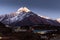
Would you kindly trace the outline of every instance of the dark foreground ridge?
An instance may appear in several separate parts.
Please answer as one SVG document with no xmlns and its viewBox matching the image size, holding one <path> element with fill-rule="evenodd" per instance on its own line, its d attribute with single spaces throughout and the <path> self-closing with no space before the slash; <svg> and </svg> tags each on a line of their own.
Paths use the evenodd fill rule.
<svg viewBox="0 0 60 40">
<path fill-rule="evenodd" d="M 8 27 L 7 28 L 5 24 L 4 26 L 4 24 L 0 22 L 0 36 L 1 38 L 0 39 L 3 40 L 50 40 L 52 37 L 53 39 L 58 35 L 60 35 L 60 29 L 59 28 L 55 26 L 45 25 L 40 25 L 36 26 L 38 25 L 34 26 L 21 26 L 16 28 L 12 27 L 14 28 Z M 49 28 L 49 26 L 50 26 L 50 27 Z M 55 29 L 55 27 L 56 27 L 56 28 Z"/>
</svg>

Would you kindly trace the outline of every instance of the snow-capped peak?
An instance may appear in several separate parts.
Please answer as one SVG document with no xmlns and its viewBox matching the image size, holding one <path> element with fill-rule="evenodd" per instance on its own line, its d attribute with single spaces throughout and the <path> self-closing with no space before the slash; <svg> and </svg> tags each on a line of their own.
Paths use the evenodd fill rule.
<svg viewBox="0 0 60 40">
<path fill-rule="evenodd" d="M 57 19 L 56 19 L 60 24 L 60 18 L 59 18 Z"/>
<path fill-rule="evenodd" d="M 26 7 L 22 7 L 18 9 L 16 13 L 19 14 L 21 12 L 29 12 L 30 10 Z"/>
</svg>

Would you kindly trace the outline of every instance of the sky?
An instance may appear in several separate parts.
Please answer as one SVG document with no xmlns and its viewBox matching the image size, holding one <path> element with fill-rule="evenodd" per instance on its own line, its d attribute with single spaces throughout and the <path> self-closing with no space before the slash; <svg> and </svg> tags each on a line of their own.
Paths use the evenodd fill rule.
<svg viewBox="0 0 60 40">
<path fill-rule="evenodd" d="M 0 15 L 3 14 L 1 15 L 10 13 L 15 12 L 21 7 L 27 7 L 28 8 L 35 13 L 39 15 L 47 16 L 54 19 L 59 18 L 60 18 L 60 0 L 0 0 Z"/>
</svg>

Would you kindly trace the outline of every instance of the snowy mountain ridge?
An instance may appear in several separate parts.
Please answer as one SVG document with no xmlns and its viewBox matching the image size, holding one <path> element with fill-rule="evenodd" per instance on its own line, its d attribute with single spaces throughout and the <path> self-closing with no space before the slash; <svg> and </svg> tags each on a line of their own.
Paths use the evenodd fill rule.
<svg viewBox="0 0 60 40">
<path fill-rule="evenodd" d="M 11 25 L 9 24 L 13 25 L 11 24 L 16 25 L 24 25 L 22 24 L 27 25 L 31 25 L 35 24 L 33 25 L 38 24 L 46 24 L 55 25 L 59 25 L 59 23 L 57 21 L 53 20 L 50 18 L 46 16 L 40 16 L 31 11 L 26 7 L 23 7 L 19 8 L 16 12 L 9 14 L 5 14 L 7 15 L 0 16 L 0 21 L 3 23 L 7 25 Z"/>
</svg>

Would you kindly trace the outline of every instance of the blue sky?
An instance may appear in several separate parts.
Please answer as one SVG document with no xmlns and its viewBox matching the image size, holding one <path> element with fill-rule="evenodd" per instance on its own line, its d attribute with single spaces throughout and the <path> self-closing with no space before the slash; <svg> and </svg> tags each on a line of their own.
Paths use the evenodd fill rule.
<svg viewBox="0 0 60 40">
<path fill-rule="evenodd" d="M 56 19 L 56 18 L 60 18 L 60 0 L 0 0 L 0 15 L 3 14 L 11 13 L 14 12 L 19 8 L 25 6 L 29 8 L 29 9 L 37 14 L 50 17 Z"/>
</svg>

